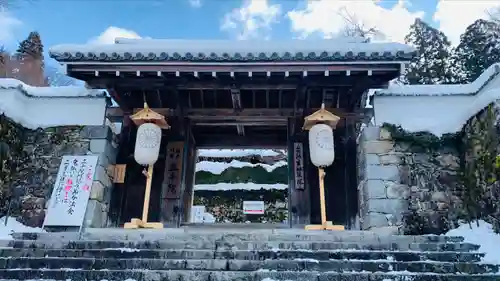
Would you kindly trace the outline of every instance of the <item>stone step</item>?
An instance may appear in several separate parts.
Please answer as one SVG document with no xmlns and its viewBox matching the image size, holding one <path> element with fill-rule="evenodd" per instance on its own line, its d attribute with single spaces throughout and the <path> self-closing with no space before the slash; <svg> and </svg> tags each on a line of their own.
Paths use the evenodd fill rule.
<svg viewBox="0 0 500 281">
<path fill-rule="evenodd" d="M 70 249 L 62 249 L 0 248 L 0 257 L 66 257 L 75 258 L 79 257 L 90 258 L 124 258 L 128 259 L 135 258 L 166 259 L 227 259 L 250 260 L 281 259 L 305 259 L 328 260 L 332 259 L 339 260 L 353 259 L 356 260 L 385 260 L 390 259 L 396 261 L 424 261 L 428 260 L 432 261 L 451 262 L 479 262 L 484 255 L 480 253 L 458 252 L 423 252 L 401 251 L 379 251 L 357 250 L 351 251 L 347 250 L 335 251 L 301 251 L 287 250 L 271 251 L 267 250 L 255 251 L 242 250 L 230 251 L 200 250 L 170 250 L 146 249 L 138 250 L 125 248 L 123 249 L 110 249 L 106 250 L 94 249 L 82 249 L 78 250 Z"/>
<path fill-rule="evenodd" d="M 121 248 L 144 249 L 190 249 L 223 250 L 274 250 L 278 249 L 293 250 L 367 250 L 432 251 L 449 251 L 464 252 L 477 251 L 480 246 L 468 243 L 437 243 L 433 242 L 421 243 L 403 243 L 379 242 L 375 241 L 346 243 L 340 242 L 310 241 L 284 242 L 274 241 L 248 241 L 235 243 L 223 241 L 216 242 L 196 241 L 188 241 L 184 242 L 174 241 L 90 241 L 60 241 L 56 240 L 46 241 L 13 240 L 1 246 L 6 247 L 25 248 L 64 249 L 98 249 Z"/>
<path fill-rule="evenodd" d="M 108 229 L 104 230 L 84 232 L 80 234 L 76 232 L 25 233 L 14 233 L 13 238 L 20 240 L 57 240 L 61 241 L 76 240 L 119 240 L 123 241 L 146 240 L 152 241 L 157 240 L 180 241 L 196 240 L 211 241 L 218 241 L 222 240 L 229 241 L 307 241 L 353 242 L 372 241 L 391 241 L 395 243 L 404 242 L 426 243 L 427 242 L 463 242 L 463 237 L 456 237 L 429 235 L 421 236 L 387 235 L 380 235 L 369 231 L 314 232 L 297 229 L 292 230 L 254 231 L 239 232 L 235 231 L 229 232 L 225 231 L 217 232 L 213 230 L 184 231 L 180 229 L 150 230 L 139 230 Z"/>
<path fill-rule="evenodd" d="M 13 270 L 0 270 L 0 280 L 56 280 L 89 281 L 93 280 L 98 281 L 102 280 L 115 281 L 133 280 L 140 281 L 163 281 L 167 280 L 186 281 L 267 281 L 271 280 L 282 281 L 384 281 L 405 281 L 409 280 L 414 281 L 499 281 L 500 275 L 479 275 L 457 274 L 412 274 L 407 272 L 375 273 L 361 273 L 357 272 L 343 273 L 321 272 L 274 272 L 261 270 L 261 271 L 246 272 L 228 271 L 199 271 L 177 270 L 125 270 L 121 271 L 107 270 L 50 270 L 17 269 Z"/>
<path fill-rule="evenodd" d="M 242 260 L 208 259 L 203 260 L 191 259 L 186 260 L 178 259 L 106 259 L 84 258 L 70 258 L 62 257 L 60 258 L 0 258 L 0 268 L 15 269 L 59 269 L 82 270 L 125 270 L 129 269 L 168 270 L 194 270 L 217 271 L 255 271 L 259 270 L 280 271 L 295 271 L 300 272 L 305 271 L 328 272 L 390 272 L 395 271 L 400 272 L 425 273 L 456 274 L 494 274 L 499 273 L 499 265 L 468 263 L 450 263 L 421 261 L 415 262 L 405 262 L 382 260 L 373 261 L 369 260 L 335 260 L 321 261 L 309 259 L 291 260 L 264 260 L 260 261 Z"/>
</svg>

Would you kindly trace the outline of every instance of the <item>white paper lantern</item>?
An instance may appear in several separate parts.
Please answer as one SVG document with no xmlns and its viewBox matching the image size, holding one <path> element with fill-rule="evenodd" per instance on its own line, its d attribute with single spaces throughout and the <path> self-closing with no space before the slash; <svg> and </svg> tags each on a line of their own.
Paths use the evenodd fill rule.
<svg viewBox="0 0 500 281">
<path fill-rule="evenodd" d="M 162 133 L 160 127 L 155 124 L 151 123 L 146 123 L 139 126 L 137 133 L 134 155 L 136 162 L 142 165 L 150 165 L 154 164 L 157 160 L 159 155 L 161 140 Z"/>
<path fill-rule="evenodd" d="M 310 157 L 311 161 L 315 166 L 319 167 L 323 167 L 330 166 L 334 161 L 335 156 L 334 147 L 334 140 L 333 131 L 331 127 L 327 125 L 323 124 L 315 124 L 309 131 L 309 137 Z"/>
</svg>

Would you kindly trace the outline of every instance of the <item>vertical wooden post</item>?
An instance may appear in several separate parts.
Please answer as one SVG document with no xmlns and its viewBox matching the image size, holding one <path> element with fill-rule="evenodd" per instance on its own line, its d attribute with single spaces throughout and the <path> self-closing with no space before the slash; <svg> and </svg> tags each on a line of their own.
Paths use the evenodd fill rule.
<svg viewBox="0 0 500 281">
<path fill-rule="evenodd" d="M 153 169 L 154 165 L 149 165 L 148 167 L 146 184 L 144 201 L 142 219 L 143 223 L 147 223 L 148 219 L 149 206 L 150 200 L 151 187 L 152 183 Z"/>
<path fill-rule="evenodd" d="M 319 176 L 319 180 L 320 198 L 321 218 L 321 225 L 324 226 L 327 224 L 326 207 L 325 198 L 324 181 L 325 173 L 323 168 L 318 168 Z"/>
</svg>

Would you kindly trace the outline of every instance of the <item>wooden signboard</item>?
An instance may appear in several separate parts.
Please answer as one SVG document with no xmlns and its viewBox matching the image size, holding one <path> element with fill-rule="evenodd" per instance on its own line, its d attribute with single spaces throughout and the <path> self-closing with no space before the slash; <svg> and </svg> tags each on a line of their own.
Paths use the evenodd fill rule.
<svg viewBox="0 0 500 281">
<path fill-rule="evenodd" d="M 93 181 L 95 170 L 98 160 L 98 156 L 94 155 L 88 155 L 86 156 L 64 156 L 60 165 L 57 177 L 52 193 L 44 222 L 44 226 L 66 226 L 81 227 L 84 219 Z"/>
<path fill-rule="evenodd" d="M 164 199 L 178 199 L 180 196 L 181 185 L 182 169 L 183 158 L 184 142 L 169 142 L 167 146 L 167 155 L 165 173 L 164 181 L 165 183 L 163 187 L 162 194 Z"/>
<path fill-rule="evenodd" d="M 296 142 L 295 144 L 294 142 L 293 161 L 295 185 L 295 188 L 299 190 L 304 190 L 305 188 L 304 166 L 303 145 L 302 143 L 298 142 Z"/>
</svg>

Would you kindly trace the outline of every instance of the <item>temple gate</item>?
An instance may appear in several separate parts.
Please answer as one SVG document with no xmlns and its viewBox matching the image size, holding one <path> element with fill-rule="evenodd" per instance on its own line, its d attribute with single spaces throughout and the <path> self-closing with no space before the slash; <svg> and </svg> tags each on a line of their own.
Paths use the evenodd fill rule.
<svg viewBox="0 0 500 281">
<path fill-rule="evenodd" d="M 341 118 L 334 134 L 336 159 L 333 165 L 326 169 L 326 196 L 328 221 L 351 228 L 358 213 L 356 146 L 356 138 L 360 125 L 370 117 L 370 109 L 363 108 L 369 88 L 383 88 L 389 80 L 399 76 L 404 65 L 413 55 L 413 49 L 401 44 L 387 43 L 368 43 L 353 39 L 346 41 L 325 40 L 317 42 L 304 41 L 274 42 L 154 40 L 144 39 L 136 40 L 118 39 L 115 44 L 95 47 L 85 46 L 58 46 L 51 49 L 51 56 L 63 64 L 69 76 L 85 81 L 92 88 L 106 89 L 118 105 L 107 109 L 107 119 L 123 122 L 117 164 L 126 164 L 125 182 L 115 184 L 110 215 L 121 224 L 141 215 L 144 186 L 143 168 L 134 161 L 133 154 L 137 128 L 128 117 L 140 110 L 146 101 L 152 109 L 166 117 L 172 129 L 163 131 L 160 156 L 154 167 L 149 216 L 149 221 L 161 221 L 168 227 L 177 227 L 189 221 L 193 190 L 197 148 L 284 148 L 288 149 L 289 185 L 289 219 L 291 227 L 320 223 L 317 169 L 310 163 L 307 133 L 302 130 L 304 117 L 319 109 L 323 102 L 329 111 Z"/>
</svg>

